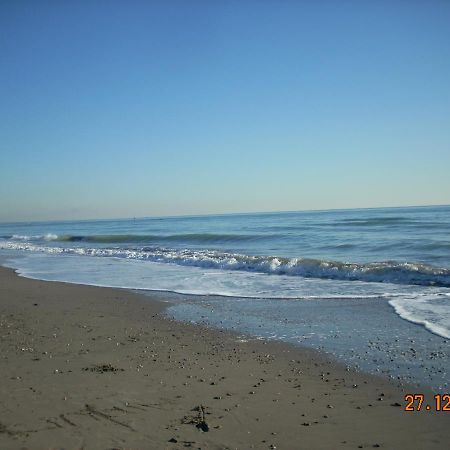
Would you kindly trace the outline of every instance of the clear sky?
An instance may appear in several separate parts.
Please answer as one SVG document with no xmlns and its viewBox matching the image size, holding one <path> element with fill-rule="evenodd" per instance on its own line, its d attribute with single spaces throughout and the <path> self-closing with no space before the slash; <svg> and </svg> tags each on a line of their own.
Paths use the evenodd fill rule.
<svg viewBox="0 0 450 450">
<path fill-rule="evenodd" d="M 0 217 L 1 221 L 118 217 L 258 211 L 439 204 L 450 204 L 450 0 L 263 1 L 162 1 L 0 0 Z"/>
</svg>

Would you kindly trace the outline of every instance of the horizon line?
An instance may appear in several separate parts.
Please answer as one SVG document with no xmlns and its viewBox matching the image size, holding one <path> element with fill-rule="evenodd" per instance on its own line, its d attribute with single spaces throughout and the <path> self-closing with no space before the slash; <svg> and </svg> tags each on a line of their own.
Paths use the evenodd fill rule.
<svg viewBox="0 0 450 450">
<path fill-rule="evenodd" d="M 366 207 L 331 208 L 308 209 L 290 210 L 281 210 L 237 212 L 212 213 L 196 214 L 184 214 L 145 216 L 112 217 L 108 218 L 92 218 L 70 219 L 58 219 L 34 220 L 4 221 L 0 220 L 0 225 L 17 224 L 28 224 L 52 222 L 84 222 L 103 221 L 126 220 L 162 219 L 200 217 L 226 216 L 231 215 L 273 214 L 282 213 L 321 212 L 336 211 L 359 210 L 387 209 L 408 208 L 450 207 L 450 204 L 429 204 L 425 205 L 406 205 Z"/>
</svg>

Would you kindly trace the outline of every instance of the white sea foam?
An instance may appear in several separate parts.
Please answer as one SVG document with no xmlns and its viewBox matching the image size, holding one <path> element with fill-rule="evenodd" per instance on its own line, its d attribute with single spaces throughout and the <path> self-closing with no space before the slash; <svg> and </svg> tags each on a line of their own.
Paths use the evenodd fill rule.
<svg viewBox="0 0 450 450">
<path fill-rule="evenodd" d="M 14 235 L 9 238 L 13 240 L 24 241 L 42 241 L 40 240 L 49 241 L 58 240 L 58 235 L 52 233 L 48 233 L 44 235 L 36 235 L 32 236 L 26 235 Z"/>
<path fill-rule="evenodd" d="M 445 338 L 450 339 L 450 293 L 437 293 L 439 294 L 426 295 L 428 294 L 411 296 L 407 295 L 392 299 L 389 302 L 394 308 L 397 314 L 406 320 L 415 323 L 423 325 L 430 331 Z"/>
</svg>

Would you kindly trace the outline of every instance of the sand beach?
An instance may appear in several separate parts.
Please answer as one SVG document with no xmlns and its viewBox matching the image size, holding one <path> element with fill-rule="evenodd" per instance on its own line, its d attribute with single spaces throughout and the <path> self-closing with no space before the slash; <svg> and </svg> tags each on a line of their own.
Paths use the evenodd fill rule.
<svg viewBox="0 0 450 450">
<path fill-rule="evenodd" d="M 164 302 L 124 290 L 34 280 L 18 277 L 12 269 L 0 268 L 0 399 L 0 449 L 247 449 L 251 448 L 306 449 L 371 448 L 402 449 L 443 449 L 448 441 L 449 413 L 431 411 L 405 412 L 404 394 L 419 388 L 397 385 L 384 379 L 353 371 L 313 350 L 243 337 L 236 334 L 173 321 L 163 316 Z M 428 400 L 434 393 L 420 390 Z"/>
</svg>

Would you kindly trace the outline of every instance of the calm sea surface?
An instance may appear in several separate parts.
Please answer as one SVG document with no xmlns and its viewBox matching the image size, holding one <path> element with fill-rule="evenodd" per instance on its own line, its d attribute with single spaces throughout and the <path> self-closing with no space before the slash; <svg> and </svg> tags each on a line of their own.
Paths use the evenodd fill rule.
<svg viewBox="0 0 450 450">
<path fill-rule="evenodd" d="M 23 275 L 35 278 L 185 294 L 173 296 L 175 304 L 167 311 L 176 318 L 239 330 L 254 335 L 319 347 L 357 366 L 441 387 L 448 382 L 450 323 L 450 206 L 370 209 L 133 219 L 0 224 L 0 254 Z M 437 368 L 419 371 L 429 358 Z M 416 357 L 404 357 L 405 349 L 414 348 Z"/>
</svg>

